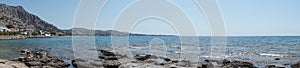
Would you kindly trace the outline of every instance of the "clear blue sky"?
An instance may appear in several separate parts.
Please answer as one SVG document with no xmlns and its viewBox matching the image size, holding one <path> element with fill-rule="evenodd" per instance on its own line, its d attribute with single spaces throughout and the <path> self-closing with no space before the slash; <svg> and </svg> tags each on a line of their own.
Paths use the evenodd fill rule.
<svg viewBox="0 0 300 68">
<path fill-rule="evenodd" d="M 224 17 L 226 30 L 227 35 L 247 35 L 245 36 L 254 35 L 300 35 L 300 7 L 299 9 L 300 4 L 300 0 L 218 0 L 218 2 Z M 29 12 L 38 16 L 49 23 L 53 24 L 61 29 L 67 29 L 72 28 L 73 24 L 73 20 L 77 7 L 79 3 L 79 0 L 1 0 L 0 3 L 16 6 L 17 5 L 23 6 Z M 193 0 L 171 0 L 175 4 L 184 10 L 190 17 L 196 29 L 197 29 L 198 35 L 210 35 L 210 31 L 209 26 L 202 14 L 201 10 L 193 3 Z M 120 11 L 126 6 L 134 0 L 109 0 L 108 4 L 104 8 L 103 14 L 98 20 L 97 29 L 107 30 L 112 29 L 111 27 L 113 24 L 114 20 Z M 133 29 L 133 32 L 138 33 L 164 34 L 175 34 L 175 31 L 167 24 L 161 21 L 157 20 L 146 20 Z"/>
</svg>

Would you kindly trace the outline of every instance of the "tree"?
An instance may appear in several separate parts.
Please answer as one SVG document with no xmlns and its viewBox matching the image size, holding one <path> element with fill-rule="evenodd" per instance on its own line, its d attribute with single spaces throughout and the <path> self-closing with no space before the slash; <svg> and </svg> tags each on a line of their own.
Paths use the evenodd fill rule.
<svg viewBox="0 0 300 68">
<path fill-rule="evenodd" d="M 56 32 L 50 32 L 51 35 L 56 35 Z"/>
<path fill-rule="evenodd" d="M 5 26 L 9 29 L 12 28 L 14 28 L 14 26 L 10 24 Z"/>
<path fill-rule="evenodd" d="M 38 35 L 38 33 L 37 32 L 33 32 L 33 33 L 30 34 L 32 35 Z"/>
</svg>

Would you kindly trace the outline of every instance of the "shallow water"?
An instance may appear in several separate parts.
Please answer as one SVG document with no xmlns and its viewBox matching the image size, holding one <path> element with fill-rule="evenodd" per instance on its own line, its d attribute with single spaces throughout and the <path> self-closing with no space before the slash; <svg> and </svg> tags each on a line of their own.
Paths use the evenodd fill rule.
<svg viewBox="0 0 300 68">
<path fill-rule="evenodd" d="M 287 66 L 300 60 L 300 36 L 231 36 L 227 37 L 226 48 L 226 59 L 235 60 L 241 60 L 253 62 L 258 66 L 262 67 L 267 64 L 287 65 Z M 94 40 L 91 39 L 95 37 L 81 36 L 83 37 L 77 37 L 77 39 L 85 40 L 89 40 L 91 41 L 79 41 L 82 46 L 94 45 L 95 44 L 97 48 L 103 48 L 108 49 L 112 46 L 112 42 L 118 42 L 113 44 L 122 46 L 127 45 L 127 41 L 130 46 L 128 49 L 134 54 L 137 53 L 152 53 L 164 55 L 176 59 L 180 58 L 182 53 L 185 53 L 180 50 L 184 50 L 183 46 L 184 47 L 191 46 L 192 48 L 186 50 L 196 51 L 197 56 L 201 59 L 193 58 L 200 61 L 210 56 L 211 46 L 211 37 L 207 36 L 195 37 L 184 37 L 187 38 L 194 38 L 184 42 L 180 42 L 181 38 L 174 36 L 130 36 L 128 41 L 126 38 L 128 37 L 122 36 L 111 37 L 109 36 L 96 36 Z M 0 59 L 13 59 L 19 56 L 18 50 L 26 48 L 29 49 L 34 50 L 37 48 L 49 51 L 50 55 L 57 56 L 64 60 L 69 61 L 74 58 L 72 43 L 72 37 L 68 36 L 63 37 L 47 38 L 37 38 L 14 40 L 0 40 Z M 280 58 L 280 60 L 273 60 L 276 58 Z M 90 43 L 94 41 L 96 43 Z M 192 40 L 196 38 L 197 40 Z M 194 54 L 194 52 L 192 56 L 196 54 Z"/>
</svg>

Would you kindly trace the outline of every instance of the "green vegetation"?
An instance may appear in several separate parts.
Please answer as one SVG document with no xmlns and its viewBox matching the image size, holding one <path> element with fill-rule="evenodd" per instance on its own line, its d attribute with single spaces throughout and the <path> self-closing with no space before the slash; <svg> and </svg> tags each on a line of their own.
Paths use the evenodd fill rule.
<svg viewBox="0 0 300 68">
<path fill-rule="evenodd" d="M 36 32 L 32 32 L 34 33 L 31 33 L 31 35 L 38 35 L 40 34 Z"/>
<path fill-rule="evenodd" d="M 5 26 L 9 29 L 12 28 L 16 28 L 12 25 L 10 24 Z"/>
<path fill-rule="evenodd" d="M 16 35 L 20 33 L 18 32 L 4 32 L 0 31 L 0 35 Z"/>
<path fill-rule="evenodd" d="M 50 32 L 51 35 L 56 35 L 56 32 Z"/>
</svg>

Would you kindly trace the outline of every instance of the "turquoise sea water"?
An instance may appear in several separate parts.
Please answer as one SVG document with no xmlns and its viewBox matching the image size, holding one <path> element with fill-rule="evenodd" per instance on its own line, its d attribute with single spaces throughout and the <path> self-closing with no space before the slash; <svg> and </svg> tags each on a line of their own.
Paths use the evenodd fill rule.
<svg viewBox="0 0 300 68">
<path fill-rule="evenodd" d="M 225 54 L 227 59 L 236 60 L 242 60 L 249 61 L 254 63 L 258 66 L 262 66 L 266 64 L 271 64 L 288 65 L 300 61 L 299 56 L 300 58 L 300 36 L 228 36 L 226 44 L 226 50 Z M 73 59 L 74 55 L 73 56 L 72 37 L 70 36 L 62 36 L 64 37 L 46 38 L 33 38 L 29 39 L 9 40 L 0 40 L 0 59 L 13 59 L 19 56 L 18 50 L 26 48 L 32 50 L 37 49 L 41 49 L 49 51 L 50 55 L 58 56 L 60 58 L 69 61 Z M 198 55 L 202 58 L 207 58 L 210 54 L 211 41 L 211 37 L 207 36 L 195 37 L 199 40 L 189 40 L 190 42 L 199 41 L 199 44 L 188 44 L 180 42 L 180 37 L 172 36 L 130 36 L 128 41 L 132 51 L 142 52 L 147 53 L 149 49 L 146 48 L 147 46 L 155 44 L 156 45 L 166 45 L 168 57 L 177 58 L 182 46 L 190 45 L 189 46 L 199 47 Z M 97 48 L 104 48 L 109 49 L 112 44 L 110 36 L 95 36 L 95 44 Z M 93 38 L 93 37 L 83 36 L 78 38 L 83 40 Z M 161 42 L 153 42 L 153 39 L 159 40 Z M 81 43 L 84 44 L 89 45 L 86 41 Z M 274 58 L 279 58 L 282 60 L 274 60 Z M 125 36 L 117 36 L 121 38 L 125 38 Z M 119 41 L 124 41 L 123 39 Z"/>
</svg>

